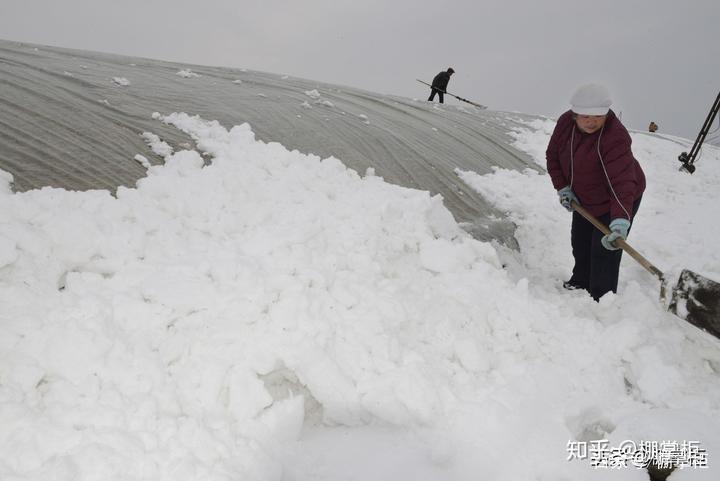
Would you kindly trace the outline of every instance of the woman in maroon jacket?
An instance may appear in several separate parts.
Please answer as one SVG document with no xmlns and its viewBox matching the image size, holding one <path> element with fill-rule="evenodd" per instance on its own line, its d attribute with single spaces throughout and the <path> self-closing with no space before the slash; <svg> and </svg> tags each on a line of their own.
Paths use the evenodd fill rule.
<svg viewBox="0 0 720 481">
<path fill-rule="evenodd" d="M 571 201 L 576 201 L 610 228 L 611 233 L 605 236 L 577 212 L 572 213 L 571 242 L 575 263 L 571 279 L 562 284 L 569 289 L 586 289 L 596 301 L 609 291 L 616 292 L 622 251 L 613 243 L 619 238 L 626 239 L 633 219 L 638 209 L 645 186 L 645 177 L 643 171 L 631 152 L 631 139 L 626 129 L 610 108 L 611 102 L 609 92 L 602 86 L 592 84 L 580 87 L 571 98 L 572 109 L 560 116 L 546 151 L 547 169 L 562 205 L 572 212 Z"/>
</svg>

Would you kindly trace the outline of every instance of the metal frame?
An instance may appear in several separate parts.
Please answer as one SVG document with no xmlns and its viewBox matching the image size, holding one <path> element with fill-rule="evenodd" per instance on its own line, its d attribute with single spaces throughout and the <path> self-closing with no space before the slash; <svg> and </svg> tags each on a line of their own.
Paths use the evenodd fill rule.
<svg viewBox="0 0 720 481">
<path fill-rule="evenodd" d="M 692 174 L 695 170 L 694 161 L 701 147 L 720 108 L 720 92 L 718 95 L 702 127 L 689 154 L 686 152 L 681 153 L 678 160 L 684 165 L 680 168 Z"/>
</svg>

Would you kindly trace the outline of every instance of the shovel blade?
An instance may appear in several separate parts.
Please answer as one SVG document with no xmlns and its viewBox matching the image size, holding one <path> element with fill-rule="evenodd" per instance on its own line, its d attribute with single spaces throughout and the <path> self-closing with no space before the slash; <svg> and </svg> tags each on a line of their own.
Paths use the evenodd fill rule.
<svg viewBox="0 0 720 481">
<path fill-rule="evenodd" d="M 720 339 L 720 283 L 714 281 L 692 271 L 686 269 L 681 272 L 679 280 L 676 286 L 673 290 L 669 310 L 675 314 Z"/>
</svg>

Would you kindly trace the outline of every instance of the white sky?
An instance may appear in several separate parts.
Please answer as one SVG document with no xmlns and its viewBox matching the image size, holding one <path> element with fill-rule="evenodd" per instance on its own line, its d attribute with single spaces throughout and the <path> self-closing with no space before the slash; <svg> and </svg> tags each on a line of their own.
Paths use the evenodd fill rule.
<svg viewBox="0 0 720 481">
<path fill-rule="evenodd" d="M 568 107 L 568 99 L 578 85 L 591 81 L 607 84 L 614 96 L 616 109 L 630 128 L 645 129 L 652 119 L 660 125 L 660 132 L 695 138 L 720 88 L 720 44 L 717 39 L 720 2 L 709 0 L 679 2 L 675 0 L 590 2 L 574 0 L 524 1 L 490 0 L 459 0 L 440 2 L 357 0 L 279 0 L 237 1 L 137 0 L 113 1 L 91 0 L 2 0 L 0 7 L 0 39 L 13 40 L 219 66 L 241 67 L 290 75 L 422 99 L 429 92 L 414 79 L 429 79 L 451 65 L 456 71 L 448 91 L 498 109 L 556 116 Z"/>
</svg>

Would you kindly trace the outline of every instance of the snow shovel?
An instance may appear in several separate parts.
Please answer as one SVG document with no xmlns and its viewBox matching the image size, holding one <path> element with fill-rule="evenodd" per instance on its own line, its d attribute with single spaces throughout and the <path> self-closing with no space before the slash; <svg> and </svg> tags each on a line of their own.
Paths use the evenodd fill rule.
<svg viewBox="0 0 720 481">
<path fill-rule="evenodd" d="M 667 290 L 668 282 L 664 274 L 625 241 L 618 238 L 614 243 L 634 259 L 648 271 L 660 280 L 660 300 L 663 306 L 668 305 L 668 310 L 679 317 L 720 339 L 720 283 L 714 281 L 688 269 L 682 270 L 677 285 L 673 288 L 669 305 L 667 303 Z M 581 206 L 573 201 L 571 204 L 574 210 L 590 222 L 604 234 L 610 234 L 609 228 L 602 223 Z"/>
<path fill-rule="evenodd" d="M 470 104 L 481 109 L 487 109 L 487 106 L 482 105 L 469 100 L 458 96 L 443 90 L 435 89 L 439 92 L 443 92 L 443 93 L 451 96 L 459 100 Z M 433 88 L 432 85 L 419 79 L 416 79 L 417 81 L 430 87 Z"/>
</svg>

